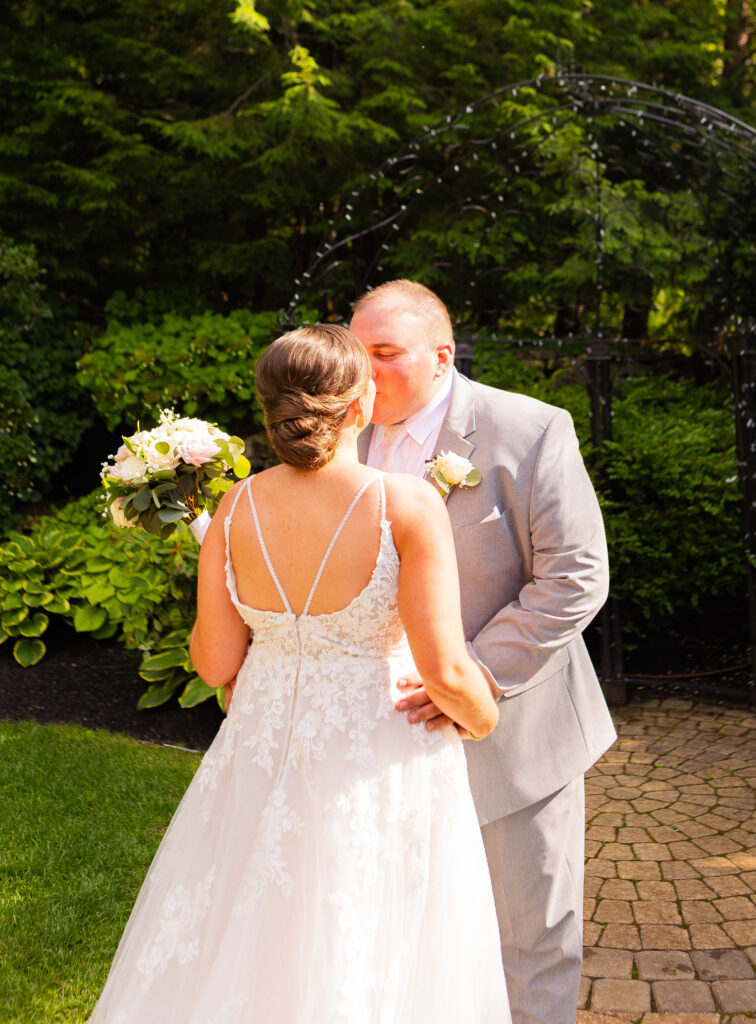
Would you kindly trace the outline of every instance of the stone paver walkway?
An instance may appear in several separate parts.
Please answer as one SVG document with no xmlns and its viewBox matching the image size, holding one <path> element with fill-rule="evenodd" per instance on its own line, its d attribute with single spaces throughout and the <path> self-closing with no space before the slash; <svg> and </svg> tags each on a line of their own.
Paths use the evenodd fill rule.
<svg viewBox="0 0 756 1024">
<path fill-rule="evenodd" d="M 586 778 L 587 820 L 586 846 L 585 955 L 578 1024 L 755 1024 L 756 1010 L 756 711 L 665 697 L 639 700 L 612 711 L 620 738 Z"/>
</svg>

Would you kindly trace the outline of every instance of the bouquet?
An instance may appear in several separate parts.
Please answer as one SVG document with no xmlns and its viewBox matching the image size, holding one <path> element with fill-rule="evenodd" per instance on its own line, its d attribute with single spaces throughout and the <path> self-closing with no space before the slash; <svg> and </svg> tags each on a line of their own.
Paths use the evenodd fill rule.
<svg viewBox="0 0 756 1024">
<path fill-rule="evenodd" d="M 214 511 L 222 495 L 233 483 L 230 473 L 241 479 L 249 474 L 250 464 L 243 454 L 244 446 L 242 439 L 227 435 L 215 425 L 198 419 L 178 417 L 174 410 L 162 410 L 157 427 L 124 438 L 118 452 L 103 464 L 101 477 L 105 490 L 106 514 L 119 526 L 141 528 L 164 539 L 174 531 L 180 520 L 190 524 L 205 512 Z"/>
</svg>

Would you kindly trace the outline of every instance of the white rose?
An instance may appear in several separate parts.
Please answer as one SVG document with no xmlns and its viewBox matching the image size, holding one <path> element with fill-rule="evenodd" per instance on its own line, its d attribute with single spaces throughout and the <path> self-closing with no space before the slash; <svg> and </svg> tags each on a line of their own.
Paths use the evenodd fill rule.
<svg viewBox="0 0 756 1024">
<path fill-rule="evenodd" d="M 464 479 L 473 468 L 469 460 L 458 455 L 452 452 L 443 452 L 433 460 L 433 465 L 444 477 L 447 482 L 453 486 L 461 484 Z"/>
<path fill-rule="evenodd" d="M 122 510 L 125 497 L 118 497 L 110 504 L 110 514 L 115 525 L 119 527 L 123 527 L 132 528 L 138 524 L 127 519 Z"/>
<path fill-rule="evenodd" d="M 130 455 L 112 467 L 110 467 L 104 472 L 104 476 L 121 480 L 125 483 L 136 484 L 141 484 L 146 482 L 146 475 L 147 465 L 142 459 L 134 455 Z"/>
<path fill-rule="evenodd" d="M 171 445 L 167 453 L 162 453 L 156 449 L 156 445 L 161 442 L 171 443 L 164 437 L 158 436 L 151 439 L 149 444 L 145 445 L 142 451 L 145 460 L 150 471 L 155 472 L 174 469 L 178 464 L 179 460 L 177 457 Z"/>
</svg>

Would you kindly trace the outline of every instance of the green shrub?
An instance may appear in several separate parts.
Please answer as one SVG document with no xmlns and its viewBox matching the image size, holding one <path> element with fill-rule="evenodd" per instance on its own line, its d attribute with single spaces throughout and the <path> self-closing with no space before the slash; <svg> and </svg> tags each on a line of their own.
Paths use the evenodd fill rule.
<svg viewBox="0 0 756 1024">
<path fill-rule="evenodd" d="M 727 389 L 719 385 L 697 386 L 689 381 L 647 377 L 625 381 L 619 386 L 614 404 L 614 440 L 606 445 L 594 473 L 603 467 L 604 481 L 599 483 L 609 544 L 614 594 L 622 600 L 627 635 L 644 635 L 650 630 L 673 626 L 676 617 L 699 608 L 704 597 L 745 593 L 746 563 L 742 527 L 742 496 L 738 482 L 734 430 Z"/>
<path fill-rule="evenodd" d="M 94 494 L 71 503 L 58 514 L 40 519 L 29 535 L 14 531 L 0 548 L 0 642 L 14 640 L 14 655 L 21 665 L 37 664 L 45 654 L 44 635 L 52 615 L 59 615 L 79 632 L 89 632 L 97 639 L 116 637 L 127 646 L 143 651 L 140 674 L 150 685 L 140 700 L 139 707 L 152 707 L 164 702 L 180 689 L 181 706 L 191 706 L 217 693 L 197 677 L 188 654 L 188 639 L 195 615 L 196 572 L 199 548 L 187 529 L 181 528 L 168 542 L 139 531 L 119 529 L 97 516 L 98 494 Z"/>
<path fill-rule="evenodd" d="M 60 313 L 55 314 L 47 299 L 41 280 L 43 272 L 37 261 L 34 247 L 18 245 L 0 235 L 0 425 L 0 463 L 4 467 L 0 486 L 0 531 L 4 530 L 9 517 L 18 502 L 34 502 L 49 493 L 51 478 L 73 459 L 84 432 L 92 422 L 91 408 L 76 378 L 76 361 L 83 347 L 82 329 Z"/>
<path fill-rule="evenodd" d="M 741 492 L 738 484 L 734 429 L 729 392 L 723 381 L 699 386 L 690 379 L 673 379 L 668 376 L 641 376 L 618 380 L 613 398 L 613 440 L 596 453 L 591 444 L 589 402 L 582 369 L 567 357 L 561 362 L 541 356 L 538 350 L 516 350 L 493 344 L 476 346 L 476 373 L 478 380 L 509 390 L 520 391 L 570 411 L 603 509 L 609 548 L 613 595 L 622 599 L 623 634 L 630 643 L 655 630 L 674 630 L 675 622 L 699 607 L 706 596 L 735 595 L 744 587 L 746 561 L 741 528 Z"/>
<path fill-rule="evenodd" d="M 80 359 L 78 378 L 81 385 L 91 393 L 96 409 L 109 428 L 121 428 L 132 434 L 138 421 L 156 418 L 161 408 L 174 407 L 183 415 L 196 416 L 220 423 L 225 430 L 234 424 L 251 424 L 255 418 L 254 365 L 259 353 L 277 336 L 276 313 L 238 310 L 224 316 L 208 312 L 186 317 L 170 313 L 146 322 L 111 322 L 106 331 L 93 342 L 92 350 Z"/>
</svg>

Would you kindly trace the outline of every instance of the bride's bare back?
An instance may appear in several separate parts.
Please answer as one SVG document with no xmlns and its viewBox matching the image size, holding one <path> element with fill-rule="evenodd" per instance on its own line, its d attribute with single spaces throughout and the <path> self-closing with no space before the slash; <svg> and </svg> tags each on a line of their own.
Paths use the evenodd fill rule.
<svg viewBox="0 0 756 1024">
<path fill-rule="evenodd" d="M 302 614 L 326 552 L 353 500 L 363 485 L 369 484 L 349 516 L 326 562 L 308 611 L 312 616 L 342 610 L 366 587 L 375 567 L 380 541 L 380 497 L 376 471 L 358 465 L 336 473 L 321 472 L 307 473 L 282 465 L 259 474 L 249 484 L 267 554 L 293 613 Z M 230 532 L 231 553 L 240 601 L 260 610 L 285 611 L 284 604 L 269 570 L 259 541 L 250 504 L 243 495 L 237 505 Z"/>
</svg>

